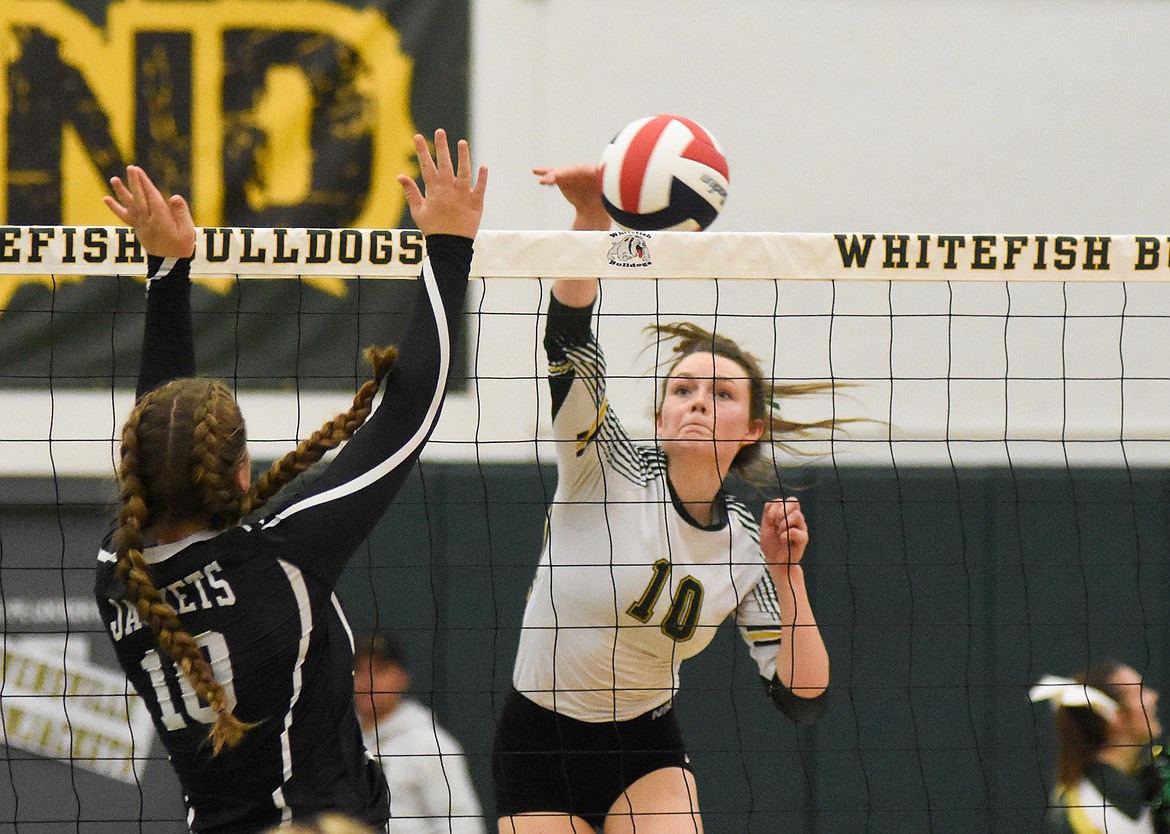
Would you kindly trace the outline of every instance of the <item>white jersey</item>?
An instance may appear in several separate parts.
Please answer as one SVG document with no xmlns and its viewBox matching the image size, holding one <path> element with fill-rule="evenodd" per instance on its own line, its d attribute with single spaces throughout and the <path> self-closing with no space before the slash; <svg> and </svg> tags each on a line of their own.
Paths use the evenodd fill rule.
<svg viewBox="0 0 1170 834">
<path fill-rule="evenodd" d="M 732 612 L 763 678 L 772 680 L 781 636 L 779 605 L 758 544 L 758 525 L 742 503 L 724 495 L 723 511 L 710 527 L 699 527 L 675 501 L 667 477 L 665 456 L 658 447 L 633 444 L 605 399 L 603 356 L 588 326 L 588 315 L 552 301 L 546 337 L 554 402 L 554 434 L 557 441 L 558 483 L 541 558 L 526 607 L 513 680 L 515 688 L 540 706 L 579 720 L 593 722 L 629 720 L 668 703 L 678 688 L 680 663 L 708 646 L 721 622 Z"/>
<path fill-rule="evenodd" d="M 1138 818 L 1132 818 L 1109 801 L 1092 781 L 1085 777 L 1076 786 L 1058 791 L 1053 807 L 1060 809 L 1070 829 L 1077 834 L 1154 834 L 1154 826 L 1151 812 L 1148 807 L 1143 807 Z"/>
<path fill-rule="evenodd" d="M 483 834 L 486 829 L 477 795 L 472 784 L 462 749 L 456 740 L 436 723 L 430 710 L 413 699 L 403 699 L 391 715 L 365 735 L 366 748 L 382 763 L 390 788 L 390 829 L 395 834 Z"/>
</svg>

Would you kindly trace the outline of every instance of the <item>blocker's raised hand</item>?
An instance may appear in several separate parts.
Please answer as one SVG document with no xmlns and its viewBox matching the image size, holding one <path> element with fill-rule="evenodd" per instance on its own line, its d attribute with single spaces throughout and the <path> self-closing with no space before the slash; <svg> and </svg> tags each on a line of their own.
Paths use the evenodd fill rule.
<svg viewBox="0 0 1170 834">
<path fill-rule="evenodd" d="M 421 190 L 416 182 L 403 174 L 398 176 L 414 220 L 424 235 L 445 234 L 474 238 L 478 230 L 483 210 L 488 174 L 487 166 L 479 166 L 476 182 L 472 183 L 470 152 L 467 140 L 459 140 L 457 147 L 457 166 L 453 163 L 445 131 L 439 128 L 435 133 L 433 158 L 422 134 L 416 134 L 414 139 L 419 166 L 425 190 Z"/>
<path fill-rule="evenodd" d="M 186 200 L 177 194 L 166 200 L 144 170 L 137 166 L 131 165 L 127 167 L 125 180 L 115 176 L 110 181 L 114 196 L 105 195 L 102 200 L 117 217 L 134 228 L 137 239 L 148 254 L 163 257 L 190 257 L 195 251 L 196 232 Z"/>
</svg>

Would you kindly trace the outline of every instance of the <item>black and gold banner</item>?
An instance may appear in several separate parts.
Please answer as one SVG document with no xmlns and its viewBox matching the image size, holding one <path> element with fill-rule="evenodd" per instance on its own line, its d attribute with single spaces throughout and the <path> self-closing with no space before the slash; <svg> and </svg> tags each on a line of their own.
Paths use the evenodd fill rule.
<svg viewBox="0 0 1170 834">
<path fill-rule="evenodd" d="M 198 226 L 392 228 L 410 225 L 396 174 L 415 171 L 412 136 L 442 127 L 457 136 L 467 136 L 469 17 L 468 0 L 8 0 L 0 6 L 0 57 L 6 73 L 0 87 L 0 222 L 15 225 L 87 225 L 113 222 L 101 202 L 109 178 L 131 162 L 142 165 L 165 191 L 187 195 Z M 395 339 L 394 312 L 404 309 L 414 288 L 401 282 L 269 282 L 245 288 L 231 281 L 199 286 L 196 303 L 201 370 L 263 387 L 296 377 L 307 385 L 334 386 L 329 377 L 353 375 L 355 344 Z M 0 273 L 0 385 L 70 386 L 124 384 L 136 365 L 141 289 L 131 279 L 31 278 Z"/>
</svg>

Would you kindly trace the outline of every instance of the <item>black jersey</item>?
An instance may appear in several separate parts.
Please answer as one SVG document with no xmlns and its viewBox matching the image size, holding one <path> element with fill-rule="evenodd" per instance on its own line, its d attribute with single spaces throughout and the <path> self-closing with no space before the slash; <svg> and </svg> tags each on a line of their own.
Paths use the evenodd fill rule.
<svg viewBox="0 0 1170 834">
<path fill-rule="evenodd" d="M 389 817 L 388 792 L 382 768 L 366 753 L 353 704 L 353 638 L 334 589 L 344 566 L 378 521 L 399 488 L 437 421 L 447 378 L 452 344 L 459 325 L 471 255 L 470 239 L 431 235 L 412 318 L 380 400 L 364 425 L 311 484 L 259 521 L 217 532 L 204 532 L 144 551 L 154 582 L 207 655 L 240 720 L 257 723 L 238 745 L 213 756 L 207 737 L 215 713 L 199 698 L 123 595 L 109 538 L 99 553 L 95 594 L 122 668 L 150 711 L 180 781 L 192 831 L 256 832 L 282 822 L 333 809 L 381 826 Z M 191 371 L 188 262 L 151 260 L 157 272 L 148 294 L 147 323 L 140 391 Z"/>
</svg>

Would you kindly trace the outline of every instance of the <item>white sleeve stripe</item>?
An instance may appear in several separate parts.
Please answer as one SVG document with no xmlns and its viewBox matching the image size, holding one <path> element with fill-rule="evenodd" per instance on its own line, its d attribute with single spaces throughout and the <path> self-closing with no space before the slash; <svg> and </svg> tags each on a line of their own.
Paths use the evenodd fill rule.
<svg viewBox="0 0 1170 834">
<path fill-rule="evenodd" d="M 146 282 L 146 288 L 149 293 L 149 291 L 153 282 L 166 277 L 172 272 L 179 260 L 178 258 L 170 257 L 164 258 L 159 268 L 154 275 L 149 277 Z"/>
<path fill-rule="evenodd" d="M 290 737 L 294 708 L 299 699 L 302 689 L 302 667 L 307 655 L 312 629 L 311 609 L 308 591 L 303 575 L 297 567 L 283 560 L 277 560 L 287 576 L 296 601 L 300 619 L 301 635 L 299 643 L 297 659 L 292 673 L 292 691 L 284 721 L 284 728 L 280 737 L 283 769 L 282 785 L 272 792 L 274 803 L 282 812 L 282 821 L 286 822 L 290 821 L 292 812 L 285 801 L 282 788 L 292 777 L 292 761 Z"/>
<path fill-rule="evenodd" d="M 771 582 L 770 576 L 765 572 L 761 580 L 753 590 L 753 596 L 759 609 L 770 614 L 779 615 L 778 602 L 774 597 L 775 593 L 775 589 Z"/>
<path fill-rule="evenodd" d="M 342 607 L 340 600 L 334 592 L 331 596 L 331 601 L 335 610 L 339 617 L 348 638 L 351 651 L 356 651 L 356 644 L 352 628 Z"/>
<path fill-rule="evenodd" d="M 356 477 L 331 489 L 291 505 L 264 524 L 264 530 L 297 513 L 325 503 L 346 497 L 371 485 L 396 468 L 423 444 L 435 422 L 444 396 L 450 363 L 450 341 L 445 312 L 431 265 L 428 259 L 422 269 L 424 284 L 436 318 L 440 352 L 440 369 L 433 396 L 424 420 L 410 440 L 389 457 Z M 378 406 L 385 400 L 384 392 Z"/>
</svg>

